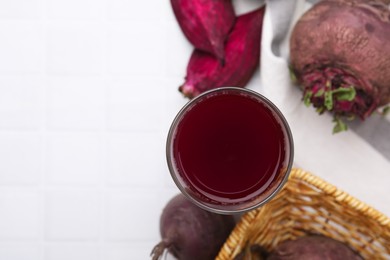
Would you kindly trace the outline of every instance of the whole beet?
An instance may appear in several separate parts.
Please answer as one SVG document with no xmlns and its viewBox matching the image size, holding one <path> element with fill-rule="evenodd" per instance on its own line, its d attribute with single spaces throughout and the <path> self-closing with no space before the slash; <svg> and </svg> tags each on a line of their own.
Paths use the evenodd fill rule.
<svg viewBox="0 0 390 260">
<path fill-rule="evenodd" d="M 362 119 L 366 118 L 379 107 L 385 105 L 390 102 L 390 17 L 389 0 L 373 0 L 369 1 L 357 0 L 326 0 L 318 3 L 306 12 L 298 21 L 293 30 L 290 41 L 290 58 L 291 68 L 299 85 L 304 89 L 304 98 L 307 105 L 311 103 L 316 107 L 319 113 L 330 111 L 337 117 L 351 117 L 356 116 Z"/>
<path fill-rule="evenodd" d="M 346 245 L 340 242 L 324 236 L 313 235 L 309 236 L 301 237 L 295 240 L 288 240 L 281 243 L 269 256 L 266 260 L 323 260 L 327 259 L 332 260 L 362 260 L 362 258 Z"/>
<path fill-rule="evenodd" d="M 235 14 L 231 0 L 171 0 L 172 7 L 177 20 L 183 32 L 189 41 L 198 49 L 209 53 L 215 56 L 218 60 L 223 62 L 225 58 L 224 47 L 227 37 L 233 26 L 235 21 Z"/>
<path fill-rule="evenodd" d="M 268 251 L 259 245 L 257 244 L 253 244 L 251 245 L 247 245 L 239 254 L 235 256 L 233 260 L 263 260 L 267 259 L 269 253 L 268 252 Z"/>
<path fill-rule="evenodd" d="M 191 202 L 183 194 L 179 194 L 172 198 L 164 209 L 160 219 L 160 232 L 162 237 L 162 241 L 156 245 L 152 252 L 152 259 L 156 260 L 160 258 L 166 249 L 177 258 L 181 260 L 210 260 L 216 257 L 220 249 L 234 227 L 235 223 L 233 216 L 215 214 L 204 210 L 200 208 Z"/>
<path fill-rule="evenodd" d="M 225 64 L 222 64 L 214 57 L 205 52 L 198 50 L 194 50 L 187 67 L 187 74 L 185 78 L 185 83 L 179 89 L 186 97 L 193 98 L 201 93 L 214 88 L 230 86 L 239 87 L 245 87 L 251 78 L 259 64 L 260 58 L 260 44 L 261 40 L 262 24 L 265 6 L 256 10 L 240 16 L 237 18 L 236 23 L 225 45 Z"/>
</svg>

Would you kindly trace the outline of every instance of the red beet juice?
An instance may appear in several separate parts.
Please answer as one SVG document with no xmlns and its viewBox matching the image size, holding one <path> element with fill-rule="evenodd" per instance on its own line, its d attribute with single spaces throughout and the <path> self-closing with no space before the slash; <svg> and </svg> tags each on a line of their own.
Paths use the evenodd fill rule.
<svg viewBox="0 0 390 260">
<path fill-rule="evenodd" d="M 207 97 L 201 98 L 186 108 L 176 126 L 172 144 L 172 153 L 176 170 L 189 192 L 196 196 L 196 200 L 217 205 L 224 205 L 246 203 L 279 186 L 291 160 L 291 137 L 286 124 L 275 111 L 276 108 L 260 99 L 252 93 L 244 92 L 234 89 L 210 93 Z"/>
</svg>

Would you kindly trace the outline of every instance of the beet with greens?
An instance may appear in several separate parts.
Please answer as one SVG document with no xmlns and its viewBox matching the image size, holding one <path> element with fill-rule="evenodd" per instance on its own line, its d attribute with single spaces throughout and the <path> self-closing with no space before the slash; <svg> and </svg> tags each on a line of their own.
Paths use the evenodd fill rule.
<svg viewBox="0 0 390 260">
<path fill-rule="evenodd" d="M 290 41 L 290 63 L 292 72 L 299 85 L 303 88 L 305 104 L 314 106 L 320 114 L 329 111 L 334 114 L 336 123 L 335 132 L 346 130 L 346 126 L 341 119 L 357 117 L 363 120 L 368 117 L 380 107 L 384 106 L 390 102 L 390 15 L 389 0 L 373 0 L 369 1 L 357 0 L 325 0 L 319 2 L 306 12 L 298 21 L 293 30 Z"/>
<path fill-rule="evenodd" d="M 152 260 L 158 260 L 164 253 L 167 250 L 176 257 L 181 260 L 211 260 L 215 258 L 227 238 L 234 227 L 235 223 L 233 216 L 216 214 L 207 211 L 200 208 L 191 202 L 184 196 L 184 195 L 180 194 L 170 200 L 164 209 L 160 219 L 160 232 L 162 237 L 162 241 L 156 245 L 152 252 Z"/>
</svg>

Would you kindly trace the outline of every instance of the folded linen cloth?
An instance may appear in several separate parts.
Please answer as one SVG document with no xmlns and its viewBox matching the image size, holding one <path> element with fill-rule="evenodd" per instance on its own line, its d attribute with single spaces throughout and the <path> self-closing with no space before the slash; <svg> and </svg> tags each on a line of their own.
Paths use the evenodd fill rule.
<svg viewBox="0 0 390 260">
<path fill-rule="evenodd" d="M 266 96 L 278 106 L 289 122 L 294 137 L 295 149 L 295 165 L 313 173 L 333 184 L 390 216 L 390 159 L 390 151 L 389 146 L 390 138 L 390 119 L 381 118 L 361 123 L 357 122 L 351 125 L 350 130 L 337 134 L 332 134 L 333 124 L 331 115 L 327 114 L 319 116 L 312 108 L 308 108 L 302 103 L 302 91 L 291 83 L 288 67 L 288 42 L 291 31 L 298 18 L 309 8 L 312 3 L 302 0 L 266 0 L 266 13 L 264 19 L 261 52 L 261 61 L 260 84 L 250 87 Z"/>
</svg>

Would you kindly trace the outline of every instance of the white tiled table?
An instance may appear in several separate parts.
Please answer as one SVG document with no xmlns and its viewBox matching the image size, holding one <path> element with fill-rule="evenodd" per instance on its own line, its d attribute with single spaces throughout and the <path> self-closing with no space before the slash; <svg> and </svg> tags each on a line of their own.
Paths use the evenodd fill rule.
<svg viewBox="0 0 390 260">
<path fill-rule="evenodd" d="M 183 81 L 187 61 L 193 48 L 184 38 L 171 12 L 169 0 L 138 1 L 134 0 L 0 0 L 0 260 L 103 260 L 148 259 L 151 249 L 159 240 L 159 216 L 164 205 L 178 191 L 170 178 L 165 161 L 165 138 L 172 119 L 186 101 L 176 89 Z M 238 14 L 260 5 L 261 1 L 234 0 Z M 256 74 L 249 87 L 258 86 L 260 74 Z"/>
<path fill-rule="evenodd" d="M 185 40 L 171 13 L 169 1 L 97 0 L 0 0 L 0 260 L 101 260 L 148 259 L 152 248 L 159 240 L 159 216 L 164 205 L 177 191 L 170 178 L 165 161 L 165 140 L 169 125 L 175 114 L 186 101 L 176 90 L 182 81 L 191 47 Z"/>
</svg>

